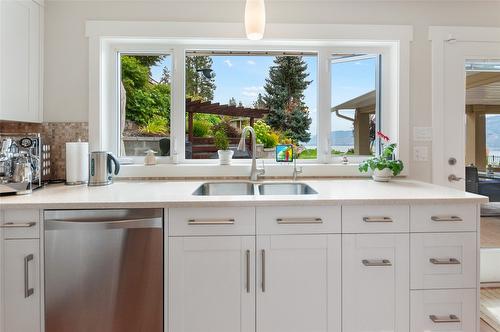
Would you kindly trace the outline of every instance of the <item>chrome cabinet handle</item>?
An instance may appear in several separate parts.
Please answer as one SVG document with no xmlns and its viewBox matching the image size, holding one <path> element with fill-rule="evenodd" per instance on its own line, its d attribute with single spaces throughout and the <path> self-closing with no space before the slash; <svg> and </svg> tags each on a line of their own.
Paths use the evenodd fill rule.
<svg viewBox="0 0 500 332">
<path fill-rule="evenodd" d="M 433 221 L 440 222 L 460 222 L 464 220 L 460 217 L 451 215 L 453 216 L 431 216 L 431 220 Z"/>
<path fill-rule="evenodd" d="M 390 217 L 386 217 L 383 216 L 379 217 L 363 217 L 363 221 L 368 223 L 373 222 L 378 222 L 376 223 L 385 222 L 393 222 L 393 219 Z"/>
<path fill-rule="evenodd" d="M 34 288 L 30 288 L 29 285 L 29 262 L 34 260 L 34 255 L 30 254 L 24 257 L 24 288 L 25 298 L 27 298 L 33 294 L 34 292 Z"/>
<path fill-rule="evenodd" d="M 28 228 L 32 227 L 36 225 L 36 222 L 20 223 L 19 223 L 8 222 L 1 225 L 0 224 L 0 228 Z"/>
<path fill-rule="evenodd" d="M 323 222 L 322 218 L 313 217 L 311 218 L 302 218 L 298 217 L 300 218 L 277 218 L 276 220 L 278 224 L 319 224 L 323 223 Z"/>
<path fill-rule="evenodd" d="M 249 293 L 250 293 L 250 250 L 246 250 L 246 254 L 245 252 L 246 258 L 246 292 Z"/>
<path fill-rule="evenodd" d="M 261 271 L 261 286 L 262 292 L 265 292 L 266 288 L 266 273 L 265 266 L 266 268 L 265 259 L 265 251 L 263 248 L 261 251 L 261 262 L 262 266 Z"/>
<path fill-rule="evenodd" d="M 235 223 L 235 219 L 231 218 L 227 219 L 198 219 L 200 220 L 194 219 L 189 219 L 188 222 L 189 225 L 231 225 Z"/>
<path fill-rule="evenodd" d="M 461 263 L 458 259 L 454 258 L 431 258 L 429 259 L 430 263 L 437 265 L 456 265 L 461 264 Z"/>
<path fill-rule="evenodd" d="M 459 323 L 461 322 L 460 318 L 455 315 L 451 314 L 450 315 L 442 317 L 440 317 L 436 315 L 430 315 L 429 317 L 432 321 L 434 323 Z"/>
<path fill-rule="evenodd" d="M 364 259 L 363 261 L 362 259 L 362 264 L 369 267 L 380 266 L 392 266 L 392 264 L 390 260 L 386 259 L 377 259 L 379 260 L 373 259 Z"/>
</svg>

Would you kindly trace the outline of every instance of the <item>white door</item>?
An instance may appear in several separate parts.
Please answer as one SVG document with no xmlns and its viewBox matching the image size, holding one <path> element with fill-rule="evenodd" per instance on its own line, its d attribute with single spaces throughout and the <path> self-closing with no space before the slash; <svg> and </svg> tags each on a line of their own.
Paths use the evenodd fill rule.
<svg viewBox="0 0 500 332">
<path fill-rule="evenodd" d="M 18 240 L 5 240 L 3 243 L 4 248 L 3 255 L 3 260 L 4 264 L 1 270 L 3 274 L 2 294 L 4 294 L 2 306 L 4 310 L 3 332 L 34 332 L 41 331 L 41 324 L 40 317 L 41 309 L 40 304 L 39 251 L 39 239 L 20 239 Z"/>
<path fill-rule="evenodd" d="M 272 236 L 257 236 L 257 327 L 256 332 L 341 332 L 341 235 L 272 235 Z"/>
<path fill-rule="evenodd" d="M 408 332 L 409 326 L 409 234 L 353 234 L 351 235 L 342 235 L 342 299 L 343 321 L 343 332 Z"/>
<path fill-rule="evenodd" d="M 229 236 L 217 237 L 173 237 L 169 239 L 169 275 L 168 332 L 254 332 L 255 328 L 255 258 L 255 236 Z"/>
<path fill-rule="evenodd" d="M 41 58 L 41 46 L 43 33 L 41 27 L 43 11 L 37 3 L 31 0 L 15 0 L 13 1 L 0 1 L 0 101 L 0 120 L 7 120 L 37 122 L 42 122 L 40 105 L 41 97 L 41 82 L 40 77 L 42 63 Z"/>
<path fill-rule="evenodd" d="M 461 178 L 465 178 L 465 80 L 466 76 L 465 69 L 465 60 L 488 59 L 500 59 L 500 42 L 463 42 L 459 40 L 444 41 L 436 37 L 433 41 L 433 63 L 432 67 L 433 75 L 432 97 L 433 111 L 432 121 L 433 125 L 433 143 L 432 147 L 433 173 L 433 182 L 439 184 L 463 190 L 465 186 L 464 181 L 449 181 L 448 176 L 453 175 Z M 473 40 L 470 33 L 463 39 Z M 452 157 L 457 163 L 449 162 Z"/>
</svg>

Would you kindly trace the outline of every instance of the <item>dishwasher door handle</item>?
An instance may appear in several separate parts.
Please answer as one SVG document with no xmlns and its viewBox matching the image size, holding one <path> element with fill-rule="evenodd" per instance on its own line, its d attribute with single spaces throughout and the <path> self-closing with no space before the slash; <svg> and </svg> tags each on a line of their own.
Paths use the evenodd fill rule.
<svg viewBox="0 0 500 332">
<path fill-rule="evenodd" d="M 82 219 L 70 219 L 66 220 L 62 219 L 51 219 L 45 221 L 45 229 L 48 230 L 73 229 L 114 229 L 137 228 L 162 228 L 163 226 L 162 218 L 147 218 L 143 219 L 131 219 L 107 221 L 100 221 L 92 219 L 88 220 Z"/>
</svg>

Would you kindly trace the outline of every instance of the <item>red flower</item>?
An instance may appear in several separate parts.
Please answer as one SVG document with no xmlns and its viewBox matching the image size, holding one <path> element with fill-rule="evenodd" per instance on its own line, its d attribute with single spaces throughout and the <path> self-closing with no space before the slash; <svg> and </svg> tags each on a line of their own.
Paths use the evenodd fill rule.
<svg viewBox="0 0 500 332">
<path fill-rule="evenodd" d="M 388 141 L 391 139 L 388 136 L 384 135 L 381 131 L 377 131 L 377 136 L 386 141 Z"/>
</svg>

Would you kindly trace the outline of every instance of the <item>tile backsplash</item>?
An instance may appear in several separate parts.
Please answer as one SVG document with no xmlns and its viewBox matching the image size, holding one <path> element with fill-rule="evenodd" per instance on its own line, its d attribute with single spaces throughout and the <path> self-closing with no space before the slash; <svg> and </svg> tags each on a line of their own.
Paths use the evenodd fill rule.
<svg viewBox="0 0 500 332">
<path fill-rule="evenodd" d="M 51 147 L 51 179 L 55 180 L 60 179 L 65 179 L 65 142 L 72 142 L 80 140 L 85 142 L 88 141 L 88 122 L 58 122 L 36 123 L 30 123 L 3 121 L 0 121 L 0 132 L 5 133 L 40 133 L 41 135 L 43 144 L 49 144 Z"/>
</svg>

